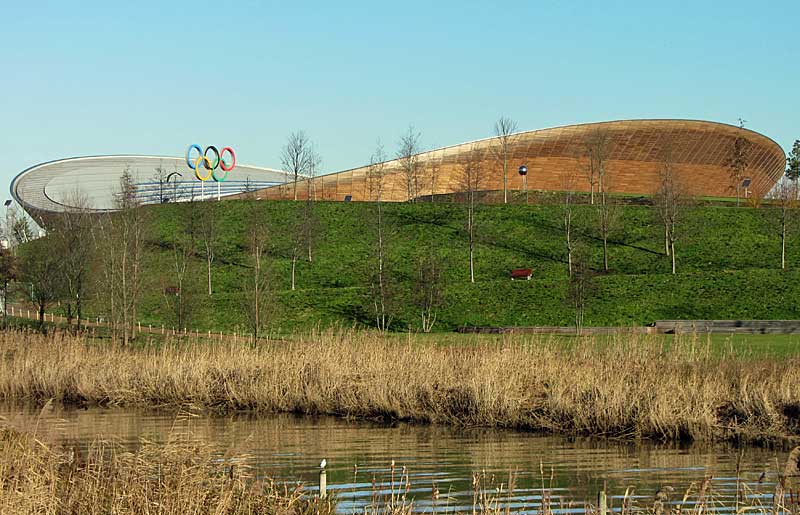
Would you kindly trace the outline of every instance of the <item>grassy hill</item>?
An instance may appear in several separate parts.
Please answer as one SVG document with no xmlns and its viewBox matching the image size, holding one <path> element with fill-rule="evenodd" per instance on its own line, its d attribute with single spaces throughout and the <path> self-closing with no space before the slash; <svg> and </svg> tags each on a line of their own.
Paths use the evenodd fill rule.
<svg viewBox="0 0 800 515">
<path fill-rule="evenodd" d="M 790 239 L 787 271 L 781 271 L 777 213 L 768 208 L 696 207 L 688 214 L 677 245 L 678 275 L 669 274 L 670 264 L 663 251 L 663 233 L 652 207 L 629 205 L 621 208 L 622 224 L 611 240 L 610 273 L 598 273 L 584 319 L 587 325 L 644 325 L 659 319 L 701 319 L 718 318 L 771 319 L 800 318 L 800 242 Z M 400 330 L 418 326 L 420 317 L 410 301 L 420 257 L 433 251 L 444 266 L 444 306 L 440 309 L 435 330 L 444 331 L 467 325 L 571 325 L 575 315 L 566 299 L 568 283 L 559 205 L 481 205 L 477 214 L 479 242 L 476 254 L 476 284 L 470 284 L 463 205 L 451 203 L 388 204 L 384 205 L 389 264 L 395 281 L 393 291 L 396 306 L 393 327 Z M 247 227 L 254 222 L 265 224 L 269 230 L 274 323 L 279 330 L 287 331 L 321 324 L 372 325 L 369 279 L 373 262 L 375 206 L 367 203 L 318 202 L 313 206 L 318 223 L 312 263 L 302 258 L 297 264 L 297 290 L 289 290 L 291 226 L 303 207 L 303 203 L 239 201 L 217 203 L 215 215 L 221 233 L 213 269 L 214 295 L 205 293 L 206 268 L 200 247 L 189 264 L 189 282 L 182 288 L 189 305 L 189 326 L 201 330 L 230 330 L 246 327 L 242 287 L 250 272 L 247 245 Z M 141 313 L 142 323 L 174 324 L 164 290 L 174 283 L 174 254 L 171 248 L 174 235 L 187 232 L 191 207 L 185 204 L 148 207 L 149 220 L 144 291 Z M 591 206 L 578 206 L 578 232 L 596 270 L 602 267 L 602 245 L 594 235 Z M 532 281 L 509 281 L 508 271 L 521 267 L 534 268 Z"/>
</svg>

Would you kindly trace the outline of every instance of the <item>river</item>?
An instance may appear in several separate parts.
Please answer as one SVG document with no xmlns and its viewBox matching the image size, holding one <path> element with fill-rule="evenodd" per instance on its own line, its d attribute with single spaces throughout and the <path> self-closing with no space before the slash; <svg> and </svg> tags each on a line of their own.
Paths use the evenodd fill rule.
<svg viewBox="0 0 800 515">
<path fill-rule="evenodd" d="M 739 459 L 743 491 L 755 503 L 759 497 L 766 502 L 777 478 L 778 462 L 782 468 L 787 452 L 748 447 L 740 450 L 729 446 L 687 446 L 616 442 L 597 439 L 567 438 L 507 430 L 343 421 L 335 418 L 282 415 L 257 418 L 245 415 L 215 417 L 157 412 L 94 408 L 86 410 L 52 408 L 44 411 L 2 406 L 0 413 L 4 423 L 18 428 L 47 434 L 51 438 L 86 447 L 94 439 L 109 439 L 134 449 L 142 439 L 163 440 L 171 433 L 183 433 L 224 450 L 252 454 L 258 472 L 291 483 L 302 481 L 312 490 L 317 486 L 320 459 L 326 458 L 328 488 L 340 498 L 339 511 L 349 513 L 371 503 L 375 493 L 390 494 L 393 474 L 396 492 L 406 489 L 400 482 L 405 466 L 409 480 L 409 494 L 417 511 L 470 511 L 473 503 L 473 473 L 485 474 L 483 485 L 505 505 L 523 512 L 536 513 L 541 501 L 543 483 L 552 493 L 552 506 L 561 512 L 582 511 L 583 501 L 593 501 L 605 481 L 614 506 L 618 507 L 627 487 L 633 487 L 639 507 L 651 506 L 656 491 L 663 486 L 673 486 L 672 503 L 681 501 L 684 491 L 694 482 L 696 488 L 706 478 L 711 478 L 711 494 L 716 504 L 732 507 L 736 489 L 736 464 Z M 516 485 L 511 496 L 507 492 L 509 474 L 514 475 Z M 495 493 L 502 482 L 501 494 Z"/>
</svg>

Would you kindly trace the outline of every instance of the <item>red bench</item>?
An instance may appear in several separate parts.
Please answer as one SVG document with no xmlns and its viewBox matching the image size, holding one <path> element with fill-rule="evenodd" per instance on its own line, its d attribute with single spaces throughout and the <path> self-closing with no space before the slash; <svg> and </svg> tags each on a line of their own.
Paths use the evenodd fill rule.
<svg viewBox="0 0 800 515">
<path fill-rule="evenodd" d="M 532 276 L 532 269 L 515 269 L 510 272 L 510 276 L 512 281 L 517 279 L 521 279 L 530 280 Z"/>
</svg>

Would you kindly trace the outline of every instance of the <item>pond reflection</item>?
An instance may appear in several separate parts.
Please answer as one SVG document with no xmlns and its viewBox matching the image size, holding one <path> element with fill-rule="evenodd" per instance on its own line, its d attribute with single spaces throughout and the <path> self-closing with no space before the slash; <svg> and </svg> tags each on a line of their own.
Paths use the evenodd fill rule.
<svg viewBox="0 0 800 515">
<path fill-rule="evenodd" d="M 759 448 L 737 449 L 725 446 L 681 446 L 646 443 L 624 443 L 592 439 L 555 437 L 508 430 L 400 424 L 388 425 L 331 418 L 282 415 L 256 418 L 245 414 L 222 417 L 115 409 L 64 410 L 57 408 L 41 411 L 15 407 L 0 407 L 3 422 L 23 430 L 44 433 L 50 438 L 85 447 L 94 439 L 108 439 L 135 449 L 142 438 L 159 442 L 172 433 L 182 433 L 226 451 L 252 454 L 257 472 L 286 482 L 304 482 L 313 491 L 317 484 L 320 459 L 327 458 L 327 487 L 340 498 L 339 510 L 349 512 L 395 495 L 414 499 L 415 511 L 472 511 L 475 481 L 504 508 L 536 512 L 544 495 L 558 512 L 583 511 L 584 501 L 592 502 L 605 481 L 613 507 L 619 508 L 625 491 L 642 506 L 651 506 L 657 489 L 668 486 L 675 488 L 668 502 L 679 502 L 692 482 L 696 491 L 706 478 L 711 478 L 708 491 L 713 503 L 724 503 L 730 507 L 735 496 L 737 459 L 744 496 L 767 502 L 787 453 Z"/>
</svg>

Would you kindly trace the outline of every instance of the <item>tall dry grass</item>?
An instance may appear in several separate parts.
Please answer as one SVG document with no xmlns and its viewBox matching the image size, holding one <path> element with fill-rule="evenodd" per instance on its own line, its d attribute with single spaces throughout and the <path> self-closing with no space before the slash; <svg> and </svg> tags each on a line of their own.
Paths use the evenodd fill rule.
<svg viewBox="0 0 800 515">
<path fill-rule="evenodd" d="M 285 515 L 332 515 L 334 502 L 305 496 L 302 487 L 288 488 L 267 480 L 257 480 L 252 477 L 247 466 L 247 457 L 220 456 L 208 446 L 174 435 L 164 444 L 145 442 L 137 452 L 130 452 L 107 442 L 97 441 L 86 451 L 48 442 L 31 433 L 21 433 L 9 428 L 0 428 L 0 513 L 20 515 L 35 514 L 148 514 L 171 515 L 195 514 L 238 515 L 278 514 Z"/>
<path fill-rule="evenodd" d="M 582 339 L 569 346 L 543 337 L 511 337 L 492 343 L 470 343 L 442 346 L 410 337 L 402 343 L 373 333 L 339 330 L 311 334 L 284 341 L 255 345 L 190 341 L 133 349 L 95 343 L 61 334 L 46 336 L 14 332 L 0 334 L 0 400 L 42 402 L 52 398 L 60 402 L 143 407 L 187 406 L 222 411 L 294 412 L 470 425 L 497 426 L 582 434 L 664 439 L 774 441 L 800 436 L 800 360 L 757 360 L 711 354 L 708 342 L 688 337 L 674 341 L 667 352 L 658 338 L 630 335 L 619 336 L 608 343 Z"/>
</svg>

